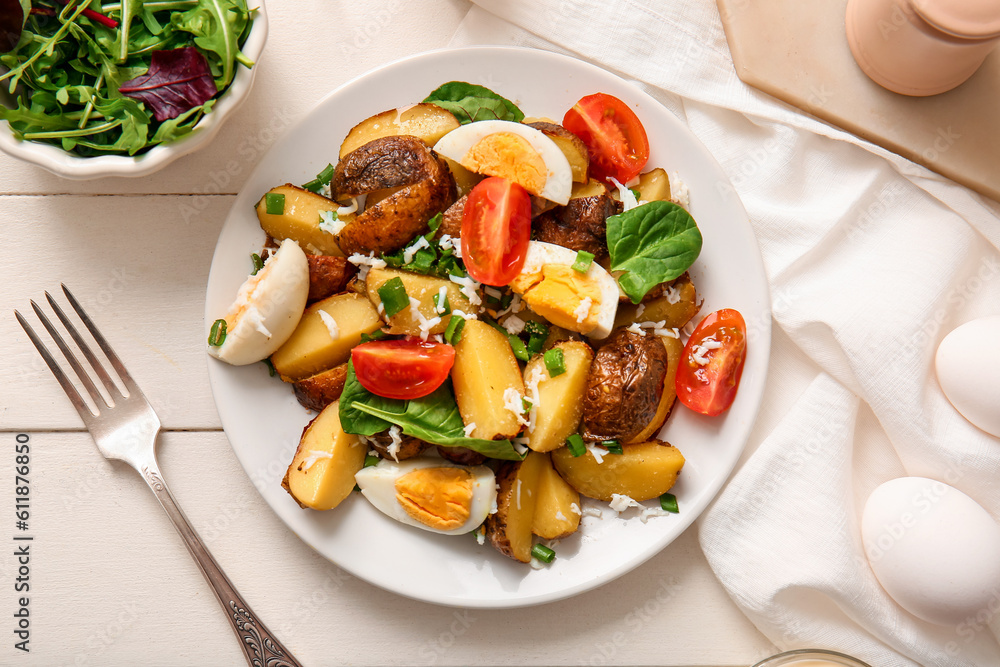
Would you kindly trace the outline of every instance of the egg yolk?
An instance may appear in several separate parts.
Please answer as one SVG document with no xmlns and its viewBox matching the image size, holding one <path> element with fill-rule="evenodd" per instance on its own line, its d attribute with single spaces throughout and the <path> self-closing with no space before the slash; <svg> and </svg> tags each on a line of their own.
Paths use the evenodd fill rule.
<svg viewBox="0 0 1000 667">
<path fill-rule="evenodd" d="M 509 284 L 514 291 L 521 294 L 523 299 L 533 311 L 556 325 L 569 330 L 584 333 L 592 331 L 597 325 L 597 319 L 601 303 L 601 292 L 595 281 L 566 265 L 558 264 L 544 264 L 536 272 L 520 274 Z"/>
<path fill-rule="evenodd" d="M 502 177 L 517 183 L 533 194 L 538 195 L 545 186 L 548 170 L 542 157 L 524 138 L 510 132 L 500 132 L 485 136 L 472 146 L 461 161 L 462 166 L 481 174 Z"/>
<path fill-rule="evenodd" d="M 469 519 L 473 494 L 473 477 L 468 471 L 460 468 L 443 467 L 416 469 L 400 477 L 395 481 L 396 499 L 410 517 L 432 528 L 443 530 L 452 530 L 460 527 Z"/>
</svg>

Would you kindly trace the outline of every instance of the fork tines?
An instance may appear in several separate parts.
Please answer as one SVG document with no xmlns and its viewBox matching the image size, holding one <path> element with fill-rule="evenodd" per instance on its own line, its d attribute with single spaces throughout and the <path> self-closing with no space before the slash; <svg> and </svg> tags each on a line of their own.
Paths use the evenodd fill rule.
<svg viewBox="0 0 1000 667">
<path fill-rule="evenodd" d="M 118 387 L 62 309 L 49 293 L 44 292 L 48 303 L 106 389 L 107 395 L 102 394 L 51 321 L 34 301 L 30 302 L 35 313 L 90 396 L 95 408 L 89 407 L 47 348 L 22 315 L 15 310 L 16 318 L 85 422 L 100 415 L 102 404 L 109 408 L 114 407 L 116 401 L 128 397 Z M 60 285 L 70 304 L 116 371 L 129 394 L 136 393 L 135 384 L 118 357 L 74 296 L 65 285 Z"/>
</svg>

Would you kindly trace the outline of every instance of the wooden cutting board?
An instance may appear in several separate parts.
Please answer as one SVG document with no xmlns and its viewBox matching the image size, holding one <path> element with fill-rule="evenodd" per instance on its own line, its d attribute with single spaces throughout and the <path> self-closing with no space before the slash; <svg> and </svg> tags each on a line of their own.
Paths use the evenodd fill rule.
<svg viewBox="0 0 1000 667">
<path fill-rule="evenodd" d="M 820 118 L 920 164 L 1000 202 L 1000 49 L 993 52 L 973 77 L 954 90 L 933 97 L 910 97 L 890 92 L 869 79 L 855 63 L 847 43 L 844 26 L 847 0 L 717 0 L 737 72 L 743 81 Z"/>
</svg>

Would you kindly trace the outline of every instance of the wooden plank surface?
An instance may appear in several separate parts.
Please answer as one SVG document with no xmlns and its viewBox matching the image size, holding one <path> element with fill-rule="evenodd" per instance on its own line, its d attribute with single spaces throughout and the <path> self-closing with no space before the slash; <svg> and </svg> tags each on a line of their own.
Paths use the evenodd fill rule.
<svg viewBox="0 0 1000 667">
<path fill-rule="evenodd" d="M 224 569 L 260 616 L 306 665 L 377 664 L 639 664 L 719 666 L 749 665 L 775 650 L 729 599 L 704 560 L 694 528 L 650 562 L 612 584 L 570 600 L 526 610 L 469 612 L 410 601 L 348 576 L 306 546 L 270 511 L 237 461 L 220 427 L 208 384 L 203 322 L 204 291 L 216 238 L 234 196 L 266 149 L 328 91 L 369 69 L 412 53 L 445 46 L 469 7 L 464 0 L 406 3 L 396 0 L 361 3 L 270 0 L 271 34 L 251 97 L 208 147 L 147 178 L 69 182 L 0 155 L 0 210 L 5 240 L 0 253 L 0 338 L 3 342 L 0 396 L 0 508 L 13 507 L 15 434 L 28 433 L 32 444 L 31 653 L 14 650 L 12 636 L 0 644 L 0 665 L 241 665 L 243 660 L 221 610 L 153 496 L 130 468 L 101 458 L 87 432 L 12 316 L 65 282 L 77 293 L 142 387 L 167 429 L 160 442 L 161 467 L 173 493 Z M 14 613 L 16 562 L 11 554 L 0 559 L 0 613 Z M 0 539 L 11 540 L 13 527 L 1 523 Z"/>
</svg>

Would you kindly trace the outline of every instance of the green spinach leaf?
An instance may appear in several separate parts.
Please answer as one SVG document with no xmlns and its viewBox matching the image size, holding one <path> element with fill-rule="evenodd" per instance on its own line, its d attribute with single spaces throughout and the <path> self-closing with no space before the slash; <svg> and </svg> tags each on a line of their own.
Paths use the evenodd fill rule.
<svg viewBox="0 0 1000 667">
<path fill-rule="evenodd" d="M 692 265 L 700 253 L 703 239 L 695 221 L 684 208 L 671 202 L 654 201 L 607 218 L 607 238 L 612 271 L 626 271 L 617 281 L 633 303 L 639 303 L 644 295 L 654 286 L 677 278 Z"/>
<path fill-rule="evenodd" d="M 454 81 L 444 84 L 433 91 L 423 102 L 432 103 L 454 114 L 461 124 L 485 120 L 503 120 L 519 122 L 525 117 L 522 111 L 512 102 L 485 87 L 464 82 Z"/>
<path fill-rule="evenodd" d="M 509 440 L 488 440 L 466 437 L 463 422 L 452 392 L 451 385 L 447 382 L 429 395 L 420 399 L 403 400 L 383 398 L 368 392 L 357 380 L 352 363 L 349 362 L 347 379 L 340 400 L 340 417 L 342 426 L 346 432 L 369 436 L 385 430 L 394 424 L 400 427 L 404 434 L 437 445 L 448 447 L 465 447 L 491 458 L 510 460 L 522 460 Z"/>
</svg>

